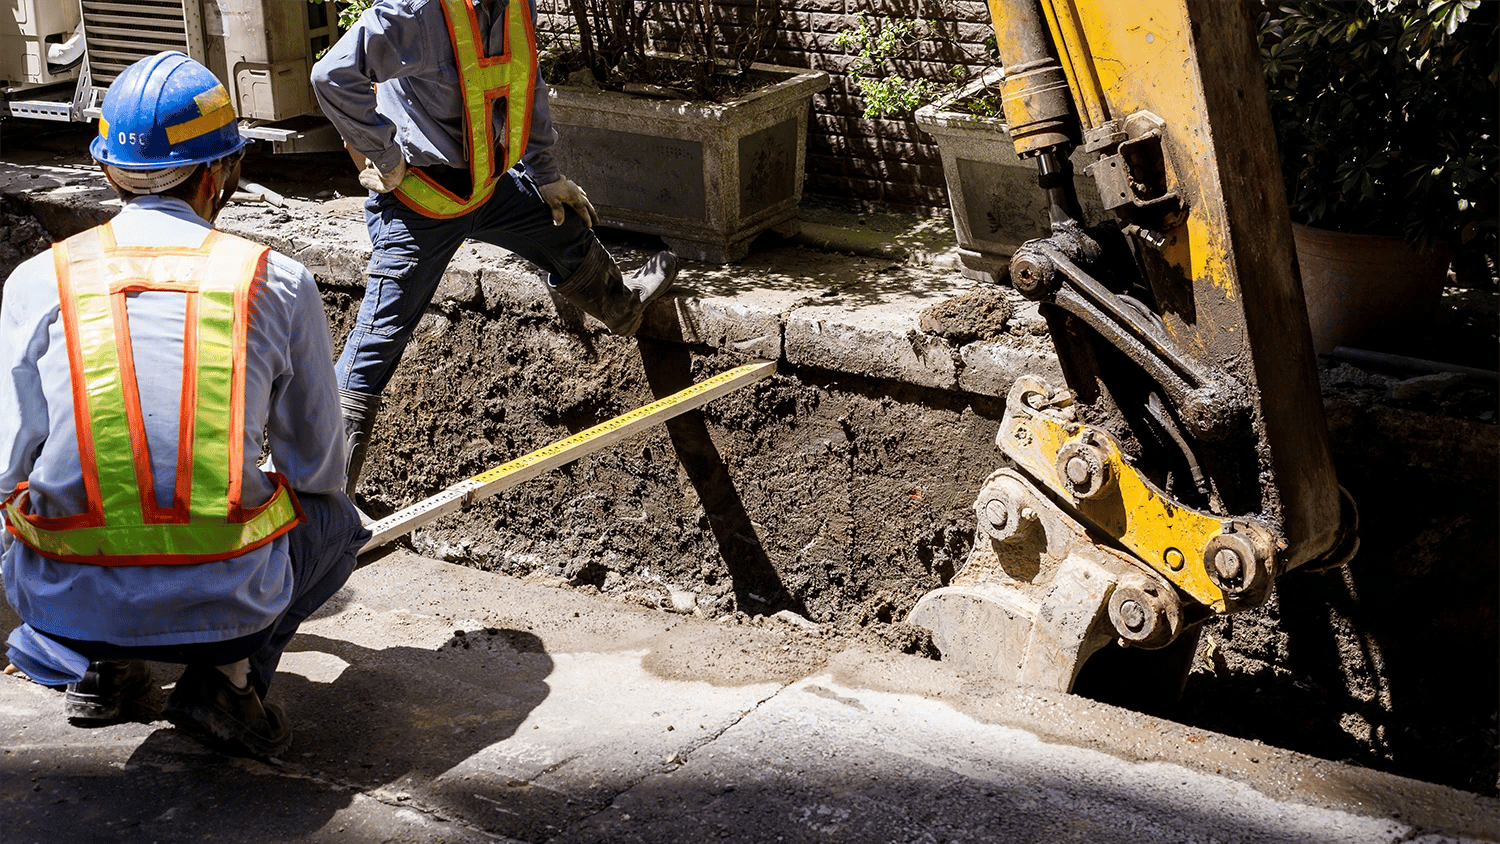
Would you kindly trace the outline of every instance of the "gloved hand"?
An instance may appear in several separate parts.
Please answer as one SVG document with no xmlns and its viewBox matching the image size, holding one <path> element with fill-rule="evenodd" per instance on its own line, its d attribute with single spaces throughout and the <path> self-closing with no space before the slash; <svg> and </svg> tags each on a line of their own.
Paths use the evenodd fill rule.
<svg viewBox="0 0 1500 844">
<path fill-rule="evenodd" d="M 388 173 L 382 173 L 374 163 L 366 159 L 364 168 L 359 175 L 359 181 L 362 186 L 376 193 L 388 193 L 395 189 L 404 178 L 408 169 L 404 160 L 400 161 L 396 167 Z"/>
<path fill-rule="evenodd" d="M 565 205 L 573 208 L 590 229 L 598 223 L 598 215 L 583 189 L 571 180 L 563 176 L 556 181 L 538 187 L 540 194 L 552 211 L 554 225 L 561 225 L 565 217 Z"/>
</svg>

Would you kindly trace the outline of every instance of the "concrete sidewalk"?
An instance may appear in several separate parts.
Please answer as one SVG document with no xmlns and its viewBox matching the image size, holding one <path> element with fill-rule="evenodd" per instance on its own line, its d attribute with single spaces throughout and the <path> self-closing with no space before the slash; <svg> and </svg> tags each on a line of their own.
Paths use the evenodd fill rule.
<svg viewBox="0 0 1500 844">
<path fill-rule="evenodd" d="M 558 842 L 1132 842 L 1495 842 L 1500 803 L 1490 799 L 1221 736 L 1066 695 L 993 683 L 914 657 L 836 649 L 817 631 L 800 625 L 718 623 L 397 553 L 361 570 L 293 644 L 270 695 L 286 707 L 297 734 L 292 749 L 277 766 L 223 757 L 156 719 L 162 691 L 126 725 L 92 729 L 70 727 L 61 716 L 62 695 L 14 676 L 0 677 L 0 797 L 5 807 L 0 836 L 8 843 L 101 841 Z M 158 685 L 170 684 L 178 669 L 156 665 Z"/>
</svg>

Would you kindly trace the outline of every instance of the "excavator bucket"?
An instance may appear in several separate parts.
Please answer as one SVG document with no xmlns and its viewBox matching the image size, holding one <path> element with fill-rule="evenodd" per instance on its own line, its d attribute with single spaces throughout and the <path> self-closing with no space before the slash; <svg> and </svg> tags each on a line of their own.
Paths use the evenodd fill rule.
<svg viewBox="0 0 1500 844">
<path fill-rule="evenodd" d="M 1111 641 L 1147 650 L 1168 647 L 1212 617 L 1259 605 L 1277 576 L 1303 565 L 1338 566 L 1357 548 L 1356 510 L 1336 481 L 1257 47 L 1248 5 L 1197 0 L 989 0 L 1003 65 L 1002 105 L 1018 155 L 1034 159 L 1053 214 L 1051 235 L 1020 246 L 1008 271 L 1015 290 L 1040 303 L 1067 383 L 1021 378 L 1010 393 L 996 443 L 1009 465 L 992 476 L 977 497 L 975 547 L 951 583 L 919 601 L 910 621 L 931 629 L 942 656 L 1019 681 L 1070 690 L 1087 658 Z M 1070 155 L 1079 146 L 1095 160 L 1088 167 L 1112 220 L 1084 220 L 1074 195 Z"/>
</svg>

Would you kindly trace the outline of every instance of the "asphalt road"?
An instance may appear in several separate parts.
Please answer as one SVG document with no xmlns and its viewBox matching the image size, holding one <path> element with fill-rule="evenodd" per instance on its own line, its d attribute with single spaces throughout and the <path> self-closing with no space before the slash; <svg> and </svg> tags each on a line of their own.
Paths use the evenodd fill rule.
<svg viewBox="0 0 1500 844">
<path fill-rule="evenodd" d="M 807 625 L 719 623 L 433 561 L 400 552 L 363 569 L 293 643 L 271 692 L 294 721 L 295 744 L 277 765 L 229 758 L 202 747 L 157 718 L 161 689 L 125 725 L 95 729 L 72 728 L 61 716 L 61 695 L 15 676 L 0 677 L 0 839 L 10 844 L 38 842 L 628 842 L 1350 842 L 1496 841 L 1499 801 L 1200 731 L 1067 695 L 997 683 L 914 657 L 837 647 Z M 154 666 L 159 687 L 176 679 L 174 666 Z"/>
</svg>

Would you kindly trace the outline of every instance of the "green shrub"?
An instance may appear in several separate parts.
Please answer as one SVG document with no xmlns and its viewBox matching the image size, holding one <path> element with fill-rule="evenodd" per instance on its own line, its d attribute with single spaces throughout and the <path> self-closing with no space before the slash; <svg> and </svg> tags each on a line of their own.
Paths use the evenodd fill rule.
<svg viewBox="0 0 1500 844">
<path fill-rule="evenodd" d="M 986 60 L 995 64 L 999 57 L 992 34 L 986 43 L 987 57 L 970 56 L 951 34 L 936 22 L 947 5 L 941 0 L 924 3 L 925 10 L 918 10 L 915 17 L 880 16 L 863 13 L 854 14 L 854 23 L 835 35 L 835 45 L 851 51 L 855 57 L 848 70 L 864 102 L 864 117 L 872 118 L 905 116 L 924 104 L 938 100 L 958 90 L 973 78 L 972 64 Z M 968 102 L 968 110 L 981 115 L 999 114 L 998 97 L 981 97 Z M 923 66 L 925 60 L 947 65 L 940 75 L 914 75 L 908 68 Z"/>
<path fill-rule="evenodd" d="M 1497 185 L 1497 26 L 1500 4 L 1475 0 L 1340 0 L 1336 2 L 1289 3 L 1262 15 L 1259 27 L 1263 61 L 1289 202 L 1297 222 L 1342 231 L 1401 235 L 1416 246 L 1437 242 L 1481 248 L 1493 255 L 1496 237 Z"/>
</svg>

